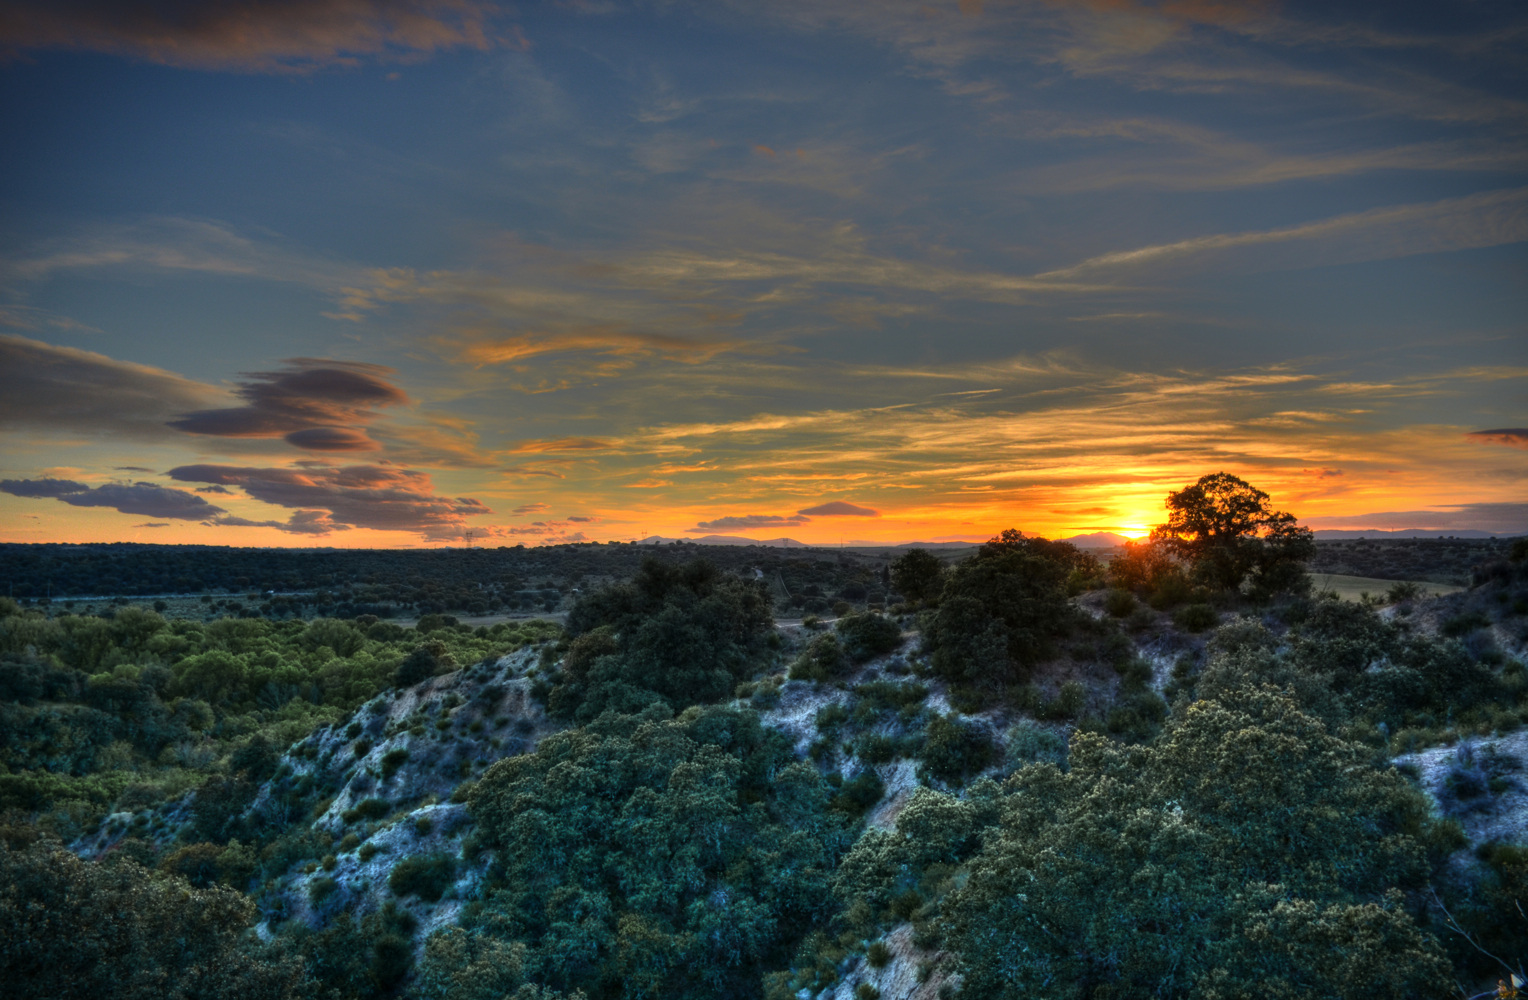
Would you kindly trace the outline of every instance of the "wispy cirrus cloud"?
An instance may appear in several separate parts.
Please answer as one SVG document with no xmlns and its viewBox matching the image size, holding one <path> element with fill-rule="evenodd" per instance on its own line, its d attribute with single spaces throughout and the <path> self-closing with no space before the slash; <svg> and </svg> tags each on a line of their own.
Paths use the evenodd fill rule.
<svg viewBox="0 0 1528 1000">
<path fill-rule="evenodd" d="M 500 21 L 498 6 L 476 0 L 271 0 L 255 4 L 233 0 L 174 0 L 156 3 L 139 0 L 77 0 L 51 3 L 17 0 L 0 13 L 0 52 L 13 54 L 44 49 L 69 49 L 102 52 L 183 68 L 256 73 L 302 74 L 329 67 L 355 67 L 363 61 L 414 62 L 451 49 L 485 50 L 502 43 L 521 48 L 526 42 L 515 26 Z"/>
<path fill-rule="evenodd" d="M 1264 270 L 1348 263 L 1502 245 L 1528 240 L 1528 188 L 1514 188 L 1431 202 L 1373 209 L 1276 229 L 1210 235 L 1101 255 L 1069 267 L 1045 273 L 1040 278 L 1066 279 L 1157 272 L 1170 269 L 1214 270 Z"/>
</svg>

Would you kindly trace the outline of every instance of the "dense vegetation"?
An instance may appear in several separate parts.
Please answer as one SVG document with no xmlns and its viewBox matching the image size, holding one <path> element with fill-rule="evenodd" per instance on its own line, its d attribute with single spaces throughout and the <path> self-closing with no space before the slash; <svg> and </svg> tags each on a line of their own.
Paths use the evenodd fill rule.
<svg viewBox="0 0 1528 1000">
<path fill-rule="evenodd" d="M 1496 737 L 1528 723 L 1528 543 L 1476 568 L 1473 591 L 1425 601 L 1409 589 L 1359 604 L 1314 597 L 1293 556 L 1306 544 L 1247 484 L 1209 477 L 1181 493 L 1177 527 L 1105 564 L 1068 546 L 1005 532 L 952 566 L 924 552 L 862 563 L 807 553 L 730 572 L 679 547 L 633 554 L 626 575 L 589 573 L 565 621 L 469 627 L 435 613 L 408 629 L 375 617 L 170 619 L 138 606 L 64 617 L 0 599 L 0 859 L 0 979 L 28 996 L 207 996 L 557 1000 L 564 997 L 789 997 L 839 986 L 866 1000 L 895 980 L 962 997 L 1431 997 L 1484 989 L 1528 954 L 1528 848 L 1509 833 L 1528 810 L 1527 757 Z M 1225 544 L 1192 545 L 1193 519 L 1222 503 L 1249 516 Z M 831 598 L 844 614 L 781 629 L 773 622 Z"/>
</svg>

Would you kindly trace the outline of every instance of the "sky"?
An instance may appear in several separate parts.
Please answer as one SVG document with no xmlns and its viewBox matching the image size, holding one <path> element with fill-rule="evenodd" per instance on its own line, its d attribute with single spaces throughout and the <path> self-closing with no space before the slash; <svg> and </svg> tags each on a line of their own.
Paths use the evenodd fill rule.
<svg viewBox="0 0 1528 1000">
<path fill-rule="evenodd" d="M 1104 530 L 1137 536 L 1165 519 L 1164 496 L 1213 471 L 1240 475 L 1313 528 L 1528 531 L 1528 9 L 1514 2 L 1306 3 L 1235 0 L 823 0 L 488 3 L 477 0 L 0 0 L 0 541 L 388 547 L 539 544 L 727 534 L 818 543 L 982 540 L 1009 526 L 1051 538 Z"/>
</svg>

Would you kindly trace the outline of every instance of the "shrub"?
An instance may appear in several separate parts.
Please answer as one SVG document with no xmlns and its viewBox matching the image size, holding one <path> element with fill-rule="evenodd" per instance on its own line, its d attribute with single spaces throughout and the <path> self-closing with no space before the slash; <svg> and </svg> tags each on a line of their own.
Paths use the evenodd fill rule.
<svg viewBox="0 0 1528 1000">
<path fill-rule="evenodd" d="M 337 857 L 333 854 L 328 854 L 322 859 L 321 864 L 322 868 L 326 871 L 333 871 L 337 866 L 338 862 Z"/>
<path fill-rule="evenodd" d="M 830 802 L 830 808 L 854 817 L 860 816 L 881 800 L 885 793 L 885 786 L 877 773 L 872 769 L 867 768 L 854 778 L 842 784 L 838 792 Z"/>
<path fill-rule="evenodd" d="M 339 850 L 343 853 L 355 850 L 361 843 L 360 839 L 355 833 L 346 833 L 339 843 Z"/>
<path fill-rule="evenodd" d="M 864 738 L 859 742 L 858 755 L 867 762 L 873 764 L 881 764 L 889 762 L 895 757 L 897 748 L 896 741 L 889 737 L 882 735 L 871 735 Z"/>
<path fill-rule="evenodd" d="M 1134 596 L 1126 589 L 1111 589 L 1107 594 L 1104 601 L 1104 609 L 1111 616 L 1117 618 L 1124 618 L 1137 608 Z"/>
<path fill-rule="evenodd" d="M 366 756 L 371 750 L 373 745 L 369 739 L 361 739 L 354 744 L 353 753 L 356 758 L 360 758 Z"/>
<path fill-rule="evenodd" d="M 337 880 L 324 876 L 312 880 L 308 889 L 309 897 L 313 903 L 318 904 L 322 902 L 334 893 L 338 886 Z"/>
<path fill-rule="evenodd" d="M 1177 612 L 1174 616 L 1175 623 L 1181 628 L 1187 631 L 1197 633 L 1213 627 L 1218 623 L 1218 616 L 1213 607 L 1203 603 L 1188 605 Z"/>
<path fill-rule="evenodd" d="M 854 662 L 863 662 L 876 656 L 891 652 L 902 643 L 901 628 L 892 620 L 876 613 L 849 614 L 838 621 L 834 629 L 841 638 L 844 653 Z"/>
<path fill-rule="evenodd" d="M 363 863 L 369 862 L 375 855 L 382 852 L 382 848 L 375 844 L 369 841 L 361 845 L 357 853 L 359 860 Z"/>
<path fill-rule="evenodd" d="M 421 646 L 414 649 L 399 665 L 394 675 L 394 684 L 399 687 L 410 687 L 434 676 L 439 666 L 436 656 L 430 649 Z"/>
<path fill-rule="evenodd" d="M 1029 720 L 1021 720 L 1009 729 L 1006 735 L 1005 757 L 1010 770 L 1032 763 L 1051 763 L 1060 766 L 1065 764 L 1067 753 L 1067 742 L 1057 733 Z"/>
<path fill-rule="evenodd" d="M 382 756 L 381 761 L 382 776 L 384 780 L 389 780 L 409 758 L 409 750 L 402 748 L 394 748 Z"/>
<path fill-rule="evenodd" d="M 991 739 L 982 727 L 961 721 L 953 714 L 949 716 L 935 716 L 926 727 L 923 762 L 919 776 L 929 775 L 947 784 L 959 785 L 972 775 L 986 768 L 992 761 L 994 749 Z"/>
<path fill-rule="evenodd" d="M 862 982 L 856 986 L 854 993 L 855 1000 L 880 1000 L 881 994 L 878 988 L 870 983 Z"/>
<path fill-rule="evenodd" d="M 876 941 L 870 945 L 867 951 L 867 960 L 871 967 L 878 969 L 884 968 L 890 962 L 892 955 L 888 946 L 882 941 Z"/>
<path fill-rule="evenodd" d="M 1055 699 L 1041 706 L 1039 714 L 1048 719 L 1075 719 L 1081 715 L 1086 703 L 1087 695 L 1087 688 L 1078 681 L 1068 681 L 1062 685 Z"/>
<path fill-rule="evenodd" d="M 422 836 L 427 836 L 433 831 L 433 820 L 427 815 L 421 815 L 415 821 L 414 826 L 417 833 Z"/>
<path fill-rule="evenodd" d="M 438 902 L 448 887 L 454 882 L 456 875 L 455 860 L 443 854 L 407 858 L 395 864 L 388 878 L 389 889 L 399 897 L 415 895 L 427 902 Z"/>
<path fill-rule="evenodd" d="M 830 632 L 814 637 L 791 667 L 787 676 L 791 679 L 824 682 L 843 673 L 848 664 L 838 637 Z"/>
<path fill-rule="evenodd" d="M 384 799 L 372 797 L 361 800 L 355 807 L 354 811 L 359 818 L 372 819 L 380 819 L 390 811 L 390 804 Z"/>
</svg>

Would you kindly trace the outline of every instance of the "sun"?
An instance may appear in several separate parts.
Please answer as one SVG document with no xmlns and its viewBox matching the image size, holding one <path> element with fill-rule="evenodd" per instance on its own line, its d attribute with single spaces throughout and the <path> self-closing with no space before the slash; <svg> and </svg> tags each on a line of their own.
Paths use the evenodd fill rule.
<svg viewBox="0 0 1528 1000">
<path fill-rule="evenodd" d="M 1138 540 L 1147 536 L 1150 534 L 1151 528 L 1138 525 L 1126 525 L 1116 529 L 1115 533 L 1133 540 Z"/>
</svg>

